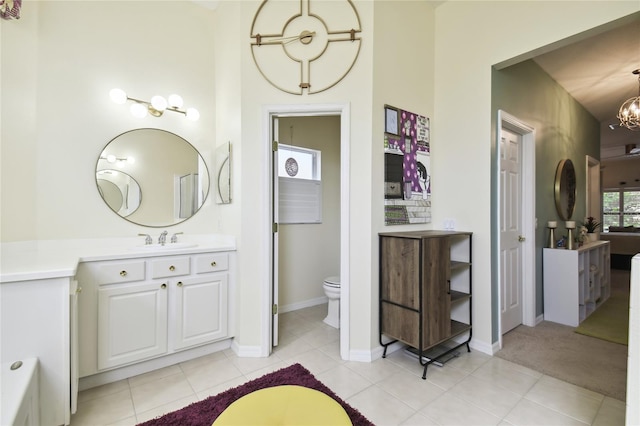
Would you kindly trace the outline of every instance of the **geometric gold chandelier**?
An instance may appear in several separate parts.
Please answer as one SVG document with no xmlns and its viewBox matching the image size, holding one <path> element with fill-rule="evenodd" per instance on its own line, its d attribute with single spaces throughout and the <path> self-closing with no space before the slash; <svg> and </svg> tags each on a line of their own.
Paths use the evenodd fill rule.
<svg viewBox="0 0 640 426">
<path fill-rule="evenodd" d="M 192 121 L 197 121 L 200 116 L 199 112 L 194 108 L 183 109 L 183 99 L 179 95 L 173 94 L 166 99 L 160 95 L 153 96 L 149 102 L 142 100 L 130 97 L 121 89 L 115 88 L 110 91 L 110 96 L 113 102 L 120 104 L 124 104 L 127 100 L 132 101 L 130 108 L 130 112 L 136 117 L 140 118 L 145 117 L 147 113 L 155 117 L 161 117 L 165 111 L 170 111 L 182 114 L 188 119 Z"/>
<path fill-rule="evenodd" d="M 625 101 L 620 108 L 617 117 L 620 121 L 620 126 L 625 127 L 633 131 L 640 131 L 640 69 L 635 69 L 632 73 L 638 76 L 639 88 L 637 97 L 633 97 Z"/>
</svg>

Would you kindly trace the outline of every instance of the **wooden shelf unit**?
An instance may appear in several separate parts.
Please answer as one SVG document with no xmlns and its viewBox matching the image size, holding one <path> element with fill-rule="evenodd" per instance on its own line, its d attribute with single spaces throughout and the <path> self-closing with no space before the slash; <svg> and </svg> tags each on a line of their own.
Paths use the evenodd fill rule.
<svg viewBox="0 0 640 426">
<path fill-rule="evenodd" d="M 379 315 L 380 343 L 384 348 L 383 359 L 386 355 L 388 346 L 399 341 L 408 345 L 417 356 L 424 368 L 423 379 L 425 379 L 428 365 L 437 362 L 462 346 L 466 346 L 468 352 L 471 338 L 472 324 L 472 232 L 432 231 L 391 232 L 379 234 Z M 434 355 L 434 350 L 445 343 L 445 347 Z M 429 351 L 429 357 L 424 356 Z"/>
</svg>

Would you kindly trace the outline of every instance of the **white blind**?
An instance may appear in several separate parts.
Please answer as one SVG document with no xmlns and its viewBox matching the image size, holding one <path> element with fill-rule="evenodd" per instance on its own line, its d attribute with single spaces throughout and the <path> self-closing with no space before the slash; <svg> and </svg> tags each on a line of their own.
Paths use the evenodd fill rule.
<svg viewBox="0 0 640 426">
<path fill-rule="evenodd" d="M 321 181 L 280 177 L 279 180 L 279 223 L 284 224 L 321 223 L 322 219 L 322 188 Z"/>
</svg>

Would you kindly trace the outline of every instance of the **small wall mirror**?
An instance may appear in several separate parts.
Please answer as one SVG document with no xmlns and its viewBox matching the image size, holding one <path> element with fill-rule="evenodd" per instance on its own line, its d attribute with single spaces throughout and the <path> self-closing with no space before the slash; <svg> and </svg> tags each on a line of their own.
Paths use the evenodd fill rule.
<svg viewBox="0 0 640 426">
<path fill-rule="evenodd" d="M 562 220 L 570 220 L 573 214 L 576 200 L 576 176 L 574 167 L 572 161 L 569 159 L 564 159 L 559 162 L 556 172 L 554 190 L 555 201 L 557 212 Z"/>
<path fill-rule="evenodd" d="M 227 142 L 216 148 L 215 153 L 216 192 L 216 202 L 219 204 L 227 204 L 231 202 L 231 143 Z"/>
<path fill-rule="evenodd" d="M 193 216 L 205 202 L 209 191 L 209 173 L 203 158 L 191 144 L 179 136 L 165 130 L 144 128 L 129 131 L 117 136 L 107 144 L 99 156 L 96 166 L 96 182 L 100 195 L 112 211 L 129 221 L 143 226 L 154 227 L 164 227 L 177 224 Z"/>
</svg>

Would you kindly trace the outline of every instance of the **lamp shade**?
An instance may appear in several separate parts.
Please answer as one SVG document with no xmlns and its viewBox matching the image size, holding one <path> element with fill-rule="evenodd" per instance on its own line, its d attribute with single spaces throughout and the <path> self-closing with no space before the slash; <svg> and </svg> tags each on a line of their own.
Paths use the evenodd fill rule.
<svg viewBox="0 0 640 426">
<path fill-rule="evenodd" d="M 125 103 L 127 99 L 127 95 L 126 94 L 123 90 L 118 88 L 115 88 L 110 91 L 110 97 L 112 101 L 118 104 L 123 104 Z"/>
</svg>

